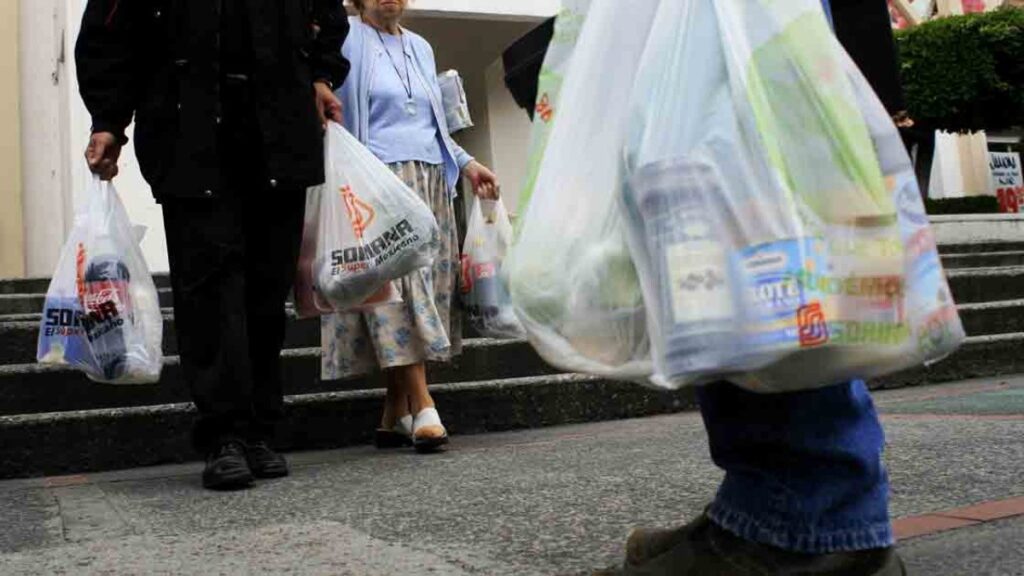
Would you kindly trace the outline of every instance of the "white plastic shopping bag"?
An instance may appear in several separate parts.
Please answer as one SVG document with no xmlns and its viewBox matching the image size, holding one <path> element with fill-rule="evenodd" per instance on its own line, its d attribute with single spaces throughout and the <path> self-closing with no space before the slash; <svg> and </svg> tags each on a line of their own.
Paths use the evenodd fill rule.
<svg viewBox="0 0 1024 576">
<path fill-rule="evenodd" d="M 468 320 L 481 336 L 490 338 L 513 339 L 525 337 L 525 332 L 515 315 L 507 288 L 501 273 L 504 259 L 512 240 L 512 225 L 503 201 L 473 199 L 462 256 L 462 298 Z"/>
<path fill-rule="evenodd" d="M 538 87 L 531 131 L 530 151 L 527 163 L 527 179 L 519 198 L 520 205 L 527 206 L 535 187 L 540 168 L 555 119 L 560 114 L 561 104 L 561 93 L 584 22 L 592 0 L 563 0 L 561 9 L 556 17 L 553 35 L 546 52 L 538 78 Z"/>
<path fill-rule="evenodd" d="M 875 377 L 942 358 L 957 348 L 964 338 L 907 156 L 891 120 L 831 32 L 818 0 L 765 1 L 664 0 L 644 5 L 650 14 L 624 13 L 609 0 L 593 0 L 562 91 L 563 105 L 540 164 L 535 189 L 508 264 L 514 304 L 533 344 L 548 361 L 565 369 L 632 379 L 668 388 L 726 378 L 757 392 L 779 392 L 825 386 L 850 379 Z M 634 76 L 619 68 L 619 58 L 639 64 Z M 642 48 L 633 50 L 623 37 L 644 39 Z"/>
<path fill-rule="evenodd" d="M 923 352 L 914 336 L 911 290 L 921 275 L 920 266 L 907 260 L 906 226 L 896 209 L 896 175 L 883 172 L 882 161 L 912 170 L 891 121 L 870 127 L 864 111 L 864 94 L 873 95 L 861 76 L 846 73 L 849 59 L 830 31 L 818 0 L 765 3 L 761 0 L 660 2 L 659 14 L 638 74 L 625 153 L 627 164 L 623 197 L 633 255 L 643 288 L 654 367 L 651 382 L 668 388 L 726 377 L 759 392 L 775 392 L 824 386 L 855 378 L 876 376 L 922 363 L 937 351 Z M 955 308 L 919 306 L 941 314 L 955 333 Z M 938 289 L 931 275 L 925 283 Z M 879 149 L 879 134 L 888 143 Z"/>
<path fill-rule="evenodd" d="M 73 228 L 63 250 L 47 293 L 39 335 L 37 359 L 40 363 L 70 366 L 85 373 L 92 381 L 115 384 L 141 384 L 158 382 L 161 373 L 163 321 L 157 291 L 127 214 L 112 184 L 94 177 L 90 182 L 82 212 L 76 215 Z"/>
<path fill-rule="evenodd" d="M 433 262 L 439 246 L 439 234 L 435 217 L 426 203 L 397 176 L 340 125 L 332 122 L 328 126 L 325 148 L 326 184 L 308 189 L 305 228 L 295 289 L 297 311 L 300 316 L 307 317 L 341 311 L 392 299 L 391 282 Z"/>
<path fill-rule="evenodd" d="M 533 146 L 544 148 L 534 180 L 526 184 L 526 192 L 532 190 L 518 235 L 506 261 L 514 307 L 533 345 L 547 362 L 565 369 L 624 378 L 641 378 L 651 372 L 642 296 L 624 234 L 622 214 L 617 200 L 621 184 L 621 158 L 628 104 L 636 69 L 655 15 L 656 2 L 638 2 L 623 11 L 621 3 L 595 0 L 589 8 L 558 97 L 560 104 L 551 118 L 550 137 L 536 139 Z"/>
</svg>

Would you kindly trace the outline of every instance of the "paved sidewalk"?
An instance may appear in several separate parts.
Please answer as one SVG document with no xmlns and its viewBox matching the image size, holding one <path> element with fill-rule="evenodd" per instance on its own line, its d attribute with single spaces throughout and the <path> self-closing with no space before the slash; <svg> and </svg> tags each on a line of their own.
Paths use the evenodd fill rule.
<svg viewBox="0 0 1024 576">
<path fill-rule="evenodd" d="M 711 498 L 721 475 L 708 460 L 706 440 L 698 414 L 691 414 L 457 438 L 450 452 L 425 458 L 409 452 L 378 452 L 369 447 L 292 455 L 294 475 L 239 493 L 210 493 L 199 488 L 197 464 L 80 476 L 0 482 L 0 574 L 221 574 L 484 575 L 581 574 L 619 561 L 623 539 L 633 525 L 675 525 L 698 513 Z M 1024 516 L 1014 512 L 1024 491 L 1024 377 L 883 392 L 875 396 L 884 414 L 889 446 L 887 455 L 893 484 L 892 511 L 899 529 L 920 535 L 900 543 L 912 574 L 1024 574 Z M 956 517 L 965 507 L 995 501 L 975 520 Z"/>
</svg>

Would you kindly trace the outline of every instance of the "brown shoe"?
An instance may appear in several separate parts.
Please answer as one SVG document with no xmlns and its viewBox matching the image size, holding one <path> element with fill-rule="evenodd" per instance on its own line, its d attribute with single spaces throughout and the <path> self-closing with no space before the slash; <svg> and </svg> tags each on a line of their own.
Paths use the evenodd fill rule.
<svg viewBox="0 0 1024 576">
<path fill-rule="evenodd" d="M 684 576 L 695 575 L 742 576 L 906 576 L 905 567 L 893 548 L 817 555 L 795 553 L 744 540 L 715 525 L 705 514 L 687 525 L 673 530 L 635 531 L 627 542 L 626 563 L 624 567 L 595 573 L 604 576 Z"/>
</svg>

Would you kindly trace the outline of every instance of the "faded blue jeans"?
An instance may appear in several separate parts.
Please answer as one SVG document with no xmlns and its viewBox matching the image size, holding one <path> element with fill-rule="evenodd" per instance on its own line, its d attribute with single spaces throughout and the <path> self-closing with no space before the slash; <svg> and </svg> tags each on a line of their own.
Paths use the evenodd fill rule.
<svg viewBox="0 0 1024 576">
<path fill-rule="evenodd" d="M 858 381 L 811 391 L 774 395 L 754 394 L 723 382 L 700 387 L 697 395 L 709 438 L 712 460 L 727 473 L 708 514 L 715 523 L 742 538 L 796 552 L 815 554 L 887 547 L 895 543 L 888 513 L 888 477 L 881 458 L 885 436 L 865 383 Z"/>
<path fill-rule="evenodd" d="M 742 538 L 796 552 L 815 554 L 889 547 L 895 543 L 888 511 L 889 482 L 882 458 L 885 436 L 865 383 L 857 381 L 817 390 L 777 395 L 757 395 L 723 382 L 703 387 L 697 393 L 709 439 L 712 460 L 727 473 L 708 514 L 715 523 Z M 831 19 L 829 0 L 822 0 L 826 15 Z"/>
</svg>

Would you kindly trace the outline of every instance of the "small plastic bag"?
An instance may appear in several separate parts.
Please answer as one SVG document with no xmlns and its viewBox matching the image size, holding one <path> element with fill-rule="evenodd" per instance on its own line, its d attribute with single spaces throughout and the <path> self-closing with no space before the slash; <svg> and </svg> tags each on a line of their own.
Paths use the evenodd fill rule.
<svg viewBox="0 0 1024 576">
<path fill-rule="evenodd" d="M 438 75 L 438 82 L 441 89 L 442 101 L 449 133 L 452 134 L 474 126 L 469 109 L 468 102 L 461 76 L 456 70 L 449 70 Z"/>
<path fill-rule="evenodd" d="M 462 296 L 468 320 L 481 336 L 499 339 L 515 339 L 525 337 L 525 333 L 513 310 L 510 296 L 501 273 L 503 261 L 512 239 L 513 230 L 506 208 L 501 200 L 493 201 L 474 198 L 472 205 L 463 252 Z"/>
<path fill-rule="evenodd" d="M 326 183 L 307 190 L 306 219 L 295 289 L 296 310 L 300 317 L 309 317 L 395 301 L 397 295 L 390 282 L 431 264 L 439 248 L 439 234 L 435 217 L 424 201 L 387 167 L 340 125 L 332 122 L 328 127 L 325 149 Z"/>
<path fill-rule="evenodd" d="M 46 296 L 37 349 L 37 361 L 43 364 L 70 366 L 85 373 L 92 381 L 113 384 L 145 384 L 158 382 L 161 373 L 163 321 L 157 291 L 127 214 L 111 183 L 92 178 L 82 212 L 76 215 L 73 228 L 63 250 Z"/>
<path fill-rule="evenodd" d="M 593 1 L 586 15 L 558 96 L 559 107 L 553 112 L 549 136 L 536 132 L 531 154 L 539 163 L 524 187 L 528 195 L 532 190 L 515 243 L 506 262 L 515 310 L 537 352 L 548 362 L 563 369 L 620 378 L 639 379 L 651 374 L 650 357 L 641 291 L 625 238 L 622 212 L 617 199 L 621 188 L 622 145 L 635 71 L 655 16 L 656 2 L 636 2 L 625 11 L 619 2 Z M 563 25 L 561 14 L 556 22 L 556 38 Z M 545 123 L 543 112 L 536 121 Z"/>
</svg>

